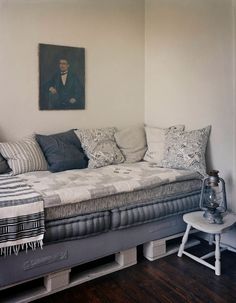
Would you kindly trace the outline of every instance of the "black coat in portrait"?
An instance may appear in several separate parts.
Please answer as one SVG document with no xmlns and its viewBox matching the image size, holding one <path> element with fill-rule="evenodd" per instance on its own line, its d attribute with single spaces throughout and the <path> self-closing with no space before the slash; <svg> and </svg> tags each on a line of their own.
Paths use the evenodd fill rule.
<svg viewBox="0 0 236 303">
<path fill-rule="evenodd" d="M 81 86 L 78 78 L 72 73 L 68 70 L 66 81 L 63 85 L 61 73 L 57 72 L 47 84 L 44 89 L 45 97 L 48 101 L 48 109 L 73 109 L 78 108 L 84 104 L 83 88 Z M 51 93 L 49 89 L 51 88 L 52 86 L 56 90 L 55 94 Z"/>
</svg>

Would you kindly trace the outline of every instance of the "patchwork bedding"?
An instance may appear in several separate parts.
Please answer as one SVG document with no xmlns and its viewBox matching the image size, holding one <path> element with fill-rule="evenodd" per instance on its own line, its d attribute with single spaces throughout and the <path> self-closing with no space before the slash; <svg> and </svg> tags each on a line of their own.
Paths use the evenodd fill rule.
<svg viewBox="0 0 236 303">
<path fill-rule="evenodd" d="M 167 217 L 181 214 L 198 209 L 202 176 L 198 173 L 193 171 L 164 168 L 159 168 L 156 164 L 148 162 L 140 162 L 136 163 L 126 163 L 94 169 L 73 170 L 56 173 L 52 173 L 47 171 L 39 171 L 22 174 L 17 177 L 25 186 L 39 197 L 41 202 L 41 206 L 44 207 L 45 228 L 44 243 L 77 239 L 113 230 L 121 229 L 162 219 Z M 40 236 L 43 236 L 44 227 Z M 16 177 L 8 177 L 13 180 Z M 42 220 L 42 226 L 44 226 L 44 221 Z"/>
<path fill-rule="evenodd" d="M 51 220 L 67 218 L 73 216 L 81 215 L 91 213 L 109 210 L 120 207 L 136 205 L 137 204 L 146 204 L 150 202 L 157 201 L 161 201 L 167 197 L 173 197 L 177 195 L 185 195 L 190 192 L 194 192 L 199 190 L 201 182 L 200 180 L 186 180 L 188 181 L 176 182 L 162 185 L 152 188 L 123 193 L 107 196 L 100 198 L 83 201 L 76 203 L 55 206 L 49 207 L 45 209 L 45 217 L 46 221 Z"/>
<path fill-rule="evenodd" d="M 112 165 L 96 169 L 72 170 L 53 174 L 47 171 L 41 171 L 22 174 L 21 177 L 30 185 L 43 196 L 45 203 L 45 212 L 46 220 L 52 220 L 61 219 L 83 214 L 109 210 L 129 205 L 142 204 L 160 200 L 165 197 L 169 197 L 196 191 L 200 190 L 202 176 L 196 172 L 185 170 L 180 170 L 165 168 L 159 168 L 154 163 L 146 162 L 139 162 L 131 164 L 126 163 L 118 165 Z"/>
</svg>

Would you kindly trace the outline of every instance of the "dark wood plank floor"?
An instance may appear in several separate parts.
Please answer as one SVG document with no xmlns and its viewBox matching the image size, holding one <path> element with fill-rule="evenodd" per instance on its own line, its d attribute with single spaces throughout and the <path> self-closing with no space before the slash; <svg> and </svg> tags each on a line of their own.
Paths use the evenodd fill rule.
<svg viewBox="0 0 236 303">
<path fill-rule="evenodd" d="M 132 303 L 180 303 L 184 302 L 195 303 L 236 303 L 236 254 L 232 252 L 226 251 L 222 253 L 222 274 L 220 277 L 216 276 L 213 271 L 195 262 L 184 256 L 179 259 L 175 254 L 153 262 L 147 261 L 143 257 L 139 257 L 138 264 L 129 268 L 123 270 L 58 293 L 34 302 L 41 303 Z M 204 253 L 209 248 L 205 245 L 200 247 L 198 245 L 190 250 L 195 253 Z"/>
</svg>

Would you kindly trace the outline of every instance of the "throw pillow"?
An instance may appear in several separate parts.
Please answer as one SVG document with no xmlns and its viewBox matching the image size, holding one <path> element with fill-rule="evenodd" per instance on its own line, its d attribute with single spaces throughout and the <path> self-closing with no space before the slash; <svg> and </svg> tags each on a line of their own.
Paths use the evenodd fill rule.
<svg viewBox="0 0 236 303">
<path fill-rule="evenodd" d="M 161 165 L 161 162 L 164 158 L 166 135 L 169 131 L 173 132 L 178 131 L 183 131 L 185 127 L 184 125 L 176 125 L 168 128 L 148 127 L 147 125 L 145 128 L 147 143 L 147 151 L 144 157 L 144 160 L 150 162 L 154 162 L 158 164 L 159 165 Z"/>
<path fill-rule="evenodd" d="M 1 154 L 0 155 L 0 174 L 6 173 L 10 171 L 8 170 L 10 170 L 6 160 L 3 158 Z"/>
<path fill-rule="evenodd" d="M 162 162 L 163 167 L 183 169 L 188 169 L 200 172 L 200 173 L 205 174 L 206 172 L 206 168 L 205 155 L 206 149 L 211 127 L 207 126 L 206 128 L 186 132 L 182 131 L 176 132 L 168 132 L 166 140 L 164 158 Z"/>
<path fill-rule="evenodd" d="M 48 167 L 51 172 L 58 172 L 66 170 L 75 169 L 82 169 L 87 167 L 88 162 L 87 158 L 82 149 L 81 144 L 78 138 L 75 134 L 73 130 L 65 132 L 51 135 L 41 135 L 37 134 L 36 139 L 40 146 L 43 152 L 48 163 Z"/>
<path fill-rule="evenodd" d="M 47 170 L 47 163 L 43 154 L 35 138 L 31 137 L 19 141 L 13 142 L 8 142 L 0 143 L 0 151 L 2 155 L 7 161 L 9 166 L 12 171 L 12 174 L 15 175 L 28 172 L 42 170 Z"/>
<path fill-rule="evenodd" d="M 147 146 L 145 133 L 144 128 L 140 126 L 141 127 L 131 127 L 125 128 L 120 130 L 115 133 L 115 139 L 117 144 L 125 158 L 125 162 L 134 163 L 142 160 L 147 149 Z"/>
<path fill-rule="evenodd" d="M 124 162 L 124 158 L 121 152 L 118 148 L 116 144 L 114 135 L 117 129 L 113 127 L 108 128 L 90 129 L 79 129 L 75 131 L 76 134 L 79 138 L 81 142 L 83 148 L 89 160 L 88 168 L 97 168 L 105 166 L 112 164 L 116 164 Z"/>
</svg>

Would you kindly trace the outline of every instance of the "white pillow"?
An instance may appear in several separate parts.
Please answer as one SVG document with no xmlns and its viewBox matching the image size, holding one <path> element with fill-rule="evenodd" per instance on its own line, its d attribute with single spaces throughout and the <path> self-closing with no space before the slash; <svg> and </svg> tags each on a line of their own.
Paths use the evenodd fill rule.
<svg viewBox="0 0 236 303">
<path fill-rule="evenodd" d="M 0 151 L 2 155 L 7 161 L 8 164 L 12 171 L 12 174 L 15 175 L 33 171 L 47 170 L 47 163 L 45 158 L 39 146 L 34 137 L 23 139 L 19 141 L 12 142 L 8 142 L 0 143 Z"/>
<path fill-rule="evenodd" d="M 184 125 L 176 125 L 168 128 L 164 128 L 152 127 L 146 126 L 145 128 L 147 144 L 147 151 L 144 157 L 144 160 L 150 162 L 154 162 L 158 164 L 159 165 L 161 165 L 161 163 L 164 158 L 165 147 L 166 135 L 169 131 L 173 132 L 178 131 L 183 131 L 185 127 Z"/>
<path fill-rule="evenodd" d="M 138 126 L 132 126 L 117 131 L 115 134 L 115 139 L 117 144 L 125 158 L 125 162 L 132 163 L 137 162 L 142 160 L 147 149 L 145 131 L 144 132 L 144 127 Z"/>
</svg>

